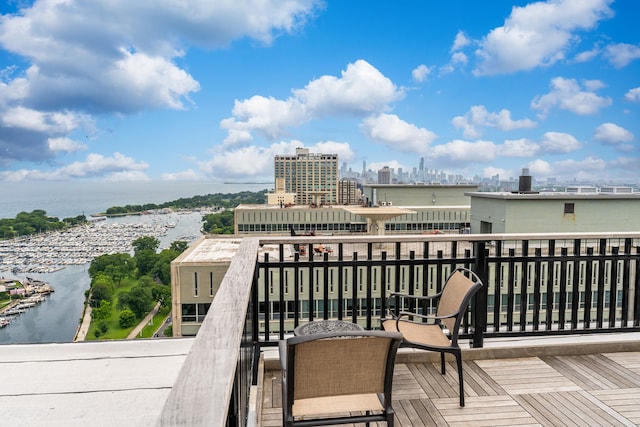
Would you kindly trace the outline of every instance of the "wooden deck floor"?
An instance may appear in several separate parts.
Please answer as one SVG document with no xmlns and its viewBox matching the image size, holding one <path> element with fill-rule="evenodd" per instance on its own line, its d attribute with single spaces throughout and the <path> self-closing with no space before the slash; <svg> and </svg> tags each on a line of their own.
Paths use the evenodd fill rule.
<svg viewBox="0 0 640 427">
<path fill-rule="evenodd" d="M 640 426 L 640 352 L 624 352 L 571 356 L 531 357 L 511 359 L 475 360 L 464 361 L 466 407 L 459 408 L 457 374 L 454 364 L 448 363 L 447 375 L 443 378 L 439 371 L 439 363 L 397 363 L 394 375 L 394 409 L 396 413 L 396 426 L 525 426 Z M 263 391 L 262 426 L 281 426 L 280 371 L 267 371 L 264 376 Z"/>
</svg>

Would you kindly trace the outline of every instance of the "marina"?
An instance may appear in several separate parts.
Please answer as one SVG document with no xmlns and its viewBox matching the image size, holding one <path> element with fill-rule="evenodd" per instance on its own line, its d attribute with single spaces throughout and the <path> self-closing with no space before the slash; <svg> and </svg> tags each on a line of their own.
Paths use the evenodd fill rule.
<svg viewBox="0 0 640 427">
<path fill-rule="evenodd" d="M 37 304 L 30 308 L 21 307 L 19 312 L 10 316 L 0 313 L 0 318 L 5 318 L 4 326 L 0 326 L 0 344 L 21 343 L 72 342 L 82 316 L 86 291 L 91 283 L 87 271 L 92 258 L 107 253 L 119 253 L 132 251 L 131 243 L 138 237 L 152 235 L 160 240 L 160 250 L 167 248 L 176 240 L 192 242 L 199 236 L 203 211 L 182 211 L 163 214 L 138 215 L 126 217 L 110 218 L 62 232 L 43 234 L 26 238 L 0 241 L 0 278 L 24 281 L 28 278 L 51 284 L 56 290 L 48 295 L 44 304 Z M 166 227 L 171 222 L 176 227 Z"/>
<path fill-rule="evenodd" d="M 0 309 L 0 329 L 10 325 L 13 319 L 46 300 L 46 296 L 55 291 L 52 286 L 47 283 L 37 279 L 28 278 L 24 281 L 14 280 L 0 280 L 0 289 L 16 299 L 9 300 L 9 303 Z"/>
<path fill-rule="evenodd" d="M 10 272 L 14 274 L 25 273 L 49 273 L 57 271 L 68 265 L 77 265 L 86 264 L 96 257 L 105 254 L 128 252 L 132 250 L 132 242 L 136 239 L 144 236 L 161 237 L 167 233 L 167 226 L 160 223 L 111 223 L 104 221 L 99 223 L 93 222 L 86 225 L 37 235 L 0 241 L 0 272 Z"/>
</svg>

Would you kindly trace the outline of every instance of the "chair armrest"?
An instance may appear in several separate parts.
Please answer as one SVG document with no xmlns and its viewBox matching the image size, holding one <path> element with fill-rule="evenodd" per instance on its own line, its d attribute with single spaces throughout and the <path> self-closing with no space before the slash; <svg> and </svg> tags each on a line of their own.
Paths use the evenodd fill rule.
<svg viewBox="0 0 640 427">
<path fill-rule="evenodd" d="M 286 340 L 280 340 L 278 345 L 279 349 L 279 355 L 280 365 L 282 372 L 286 372 L 287 362 L 287 344 Z"/>
<path fill-rule="evenodd" d="M 395 292 L 391 292 L 388 299 L 391 299 L 392 297 L 396 297 L 419 300 L 422 301 L 432 301 L 437 299 L 440 297 L 441 293 L 436 294 L 428 296 L 414 295 L 412 295 L 404 293 Z"/>
<path fill-rule="evenodd" d="M 425 315 L 417 313 L 404 311 L 401 311 L 398 316 L 398 319 L 403 316 L 410 316 L 417 317 L 428 320 L 438 320 L 457 317 L 456 316 L 458 315 L 458 311 L 451 314 L 443 315 Z"/>
</svg>

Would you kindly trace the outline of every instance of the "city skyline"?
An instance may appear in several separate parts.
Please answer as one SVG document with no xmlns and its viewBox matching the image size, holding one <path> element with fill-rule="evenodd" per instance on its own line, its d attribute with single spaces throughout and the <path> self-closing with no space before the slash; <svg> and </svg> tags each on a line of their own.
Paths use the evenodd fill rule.
<svg viewBox="0 0 640 427">
<path fill-rule="evenodd" d="M 374 172 L 385 166 L 409 173 L 419 165 L 455 176 L 511 179 L 527 167 L 534 179 L 588 182 L 638 182 L 640 116 L 640 31 L 635 23 L 640 4 L 609 0 L 567 0 L 488 2 L 455 1 L 443 5 L 414 0 L 391 5 L 378 0 L 349 2 L 308 0 L 215 3 L 157 1 L 132 3 L 118 0 L 104 4 L 86 4 L 71 0 L 11 0 L 0 6 L 0 95 L 0 182 L 67 180 L 135 181 L 154 180 L 256 181 L 273 179 L 273 156 L 294 154 L 297 147 L 305 147 L 316 153 L 339 155 L 339 162 L 359 173 L 364 162 Z"/>
</svg>

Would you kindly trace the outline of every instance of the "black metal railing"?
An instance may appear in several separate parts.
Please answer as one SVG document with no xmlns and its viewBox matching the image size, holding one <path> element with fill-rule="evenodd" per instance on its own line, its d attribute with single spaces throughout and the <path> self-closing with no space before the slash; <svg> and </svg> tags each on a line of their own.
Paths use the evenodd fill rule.
<svg viewBox="0 0 640 427">
<path fill-rule="evenodd" d="M 284 242 L 277 239 L 260 239 L 263 245 L 273 245 L 277 250 L 263 253 L 259 258 L 253 292 L 258 295 L 254 339 L 264 345 L 272 345 L 292 332 L 300 323 L 321 319 L 348 319 L 368 329 L 377 329 L 389 292 L 429 295 L 439 291 L 450 271 L 460 266 L 472 268 L 483 280 L 484 286 L 472 303 L 461 336 L 472 338 L 473 347 L 481 347 L 485 337 L 597 333 L 640 330 L 640 274 L 640 234 L 570 234 L 394 236 L 358 238 L 315 237 Z M 294 245 L 306 248 L 304 256 L 287 250 Z"/>
</svg>

